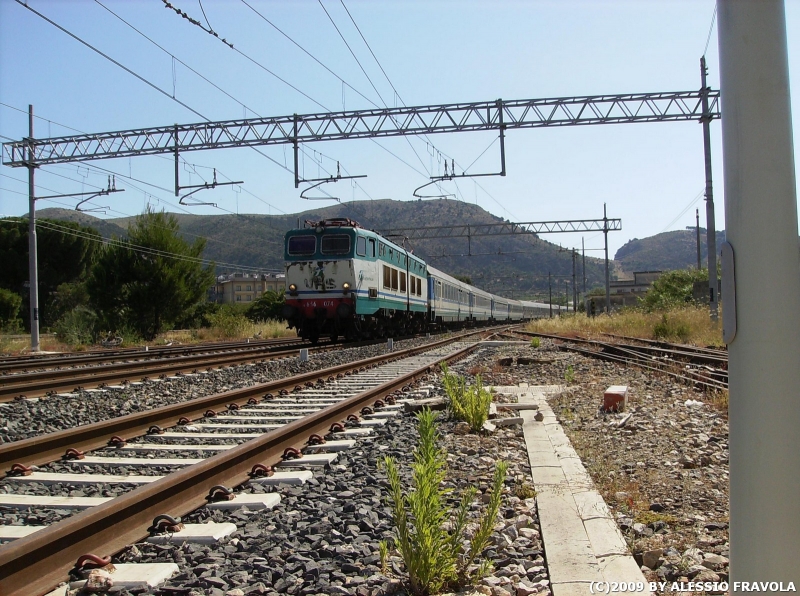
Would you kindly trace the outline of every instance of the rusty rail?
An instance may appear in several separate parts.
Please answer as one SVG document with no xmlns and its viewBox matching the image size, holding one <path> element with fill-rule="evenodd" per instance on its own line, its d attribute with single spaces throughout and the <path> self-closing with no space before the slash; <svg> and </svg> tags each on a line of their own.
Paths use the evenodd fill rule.
<svg viewBox="0 0 800 596">
<path fill-rule="evenodd" d="M 247 480 L 247 474 L 255 464 L 267 464 L 277 461 L 287 447 L 300 447 L 311 434 L 326 433 L 331 422 L 340 420 L 364 406 L 415 380 L 429 371 L 433 365 L 426 366 L 303 418 L 147 485 L 142 486 L 107 503 L 80 513 L 0 548 L 0 594 L 7 596 L 27 596 L 42 594 L 63 580 L 80 555 L 91 552 L 101 555 L 113 554 L 144 537 L 153 519 L 163 513 L 180 516 L 201 507 L 210 488 L 216 485 L 239 485 Z M 469 346 L 441 359 L 453 360 L 464 356 L 476 346 Z M 407 350 L 405 356 L 410 352 L 426 351 L 430 347 Z M 448 339 L 436 344 L 443 344 L 455 339 Z"/>
</svg>

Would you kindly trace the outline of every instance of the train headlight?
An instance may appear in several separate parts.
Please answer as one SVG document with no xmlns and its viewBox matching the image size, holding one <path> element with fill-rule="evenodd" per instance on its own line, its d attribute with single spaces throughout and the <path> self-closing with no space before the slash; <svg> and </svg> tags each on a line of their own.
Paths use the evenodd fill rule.
<svg viewBox="0 0 800 596">
<path fill-rule="evenodd" d="M 344 290 L 349 290 L 350 288 L 350 284 L 348 282 L 344 282 L 342 286 Z"/>
<path fill-rule="evenodd" d="M 297 290 L 297 286 L 294 284 L 290 284 L 289 286 L 289 290 L 293 292 Z"/>
</svg>

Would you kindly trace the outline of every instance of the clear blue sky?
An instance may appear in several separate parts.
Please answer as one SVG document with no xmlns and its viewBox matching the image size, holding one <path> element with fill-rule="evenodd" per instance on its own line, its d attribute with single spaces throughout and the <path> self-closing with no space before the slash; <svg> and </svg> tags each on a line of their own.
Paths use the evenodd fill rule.
<svg viewBox="0 0 800 596">
<path fill-rule="evenodd" d="M 322 0 L 325 7 L 388 105 L 400 102 L 345 11 L 346 6 L 405 105 L 600 94 L 691 90 L 699 88 L 699 58 L 704 52 L 714 9 L 714 0 L 673 1 L 437 2 Z M 239 0 L 200 0 L 212 28 L 261 67 L 165 7 L 161 0 L 27 0 L 32 7 L 211 120 L 315 112 L 372 107 L 369 101 L 337 79 Z M 627 241 L 694 224 L 694 208 L 699 206 L 704 227 L 702 132 L 697 122 L 518 130 L 507 133 L 507 176 L 445 183 L 445 190 L 511 221 L 599 218 L 606 202 L 609 216 L 623 218 L 623 232 L 609 234 L 611 253 Z M 13 0 L 0 0 L 0 103 L 22 109 L 35 105 L 35 137 L 70 135 L 62 124 L 87 133 L 200 121 L 199 117 L 65 34 Z M 356 186 L 344 180 L 324 190 L 345 200 L 409 199 L 430 173 L 441 173 L 440 152 L 469 165 L 496 139 L 492 132 L 430 136 L 435 148 L 420 139 L 383 139 L 379 146 L 365 139 L 306 145 L 303 166 L 306 177 L 327 176 L 338 159 L 349 174 L 368 174 Z M 222 180 L 244 180 L 243 188 L 223 187 L 198 194 L 197 199 L 216 202 L 220 208 L 198 207 L 189 210 L 198 213 L 292 213 L 333 203 L 301 200 L 290 173 L 248 148 L 183 154 L 191 165 L 181 165 L 182 184 L 199 184 L 216 167 Z M 247 0 L 249 4 L 376 105 L 381 101 L 317 0 L 278 1 Z M 140 213 L 147 203 L 175 211 L 173 161 L 153 156 L 91 163 L 139 180 L 117 179 L 126 192 L 95 200 L 96 205 L 111 205 L 107 218 Z M 106 184 L 106 174 L 85 166 L 64 164 L 37 170 L 38 195 L 86 191 Z M 26 170 L 1 167 L 0 215 L 27 212 Z M 792 81 L 800 81 L 799 2 L 786 3 Z M 0 104 L 0 141 L 27 136 L 27 115 Z M 720 125 L 712 123 L 717 229 L 724 227 Z M 111 14 L 104 5 L 232 96 L 214 88 Z M 717 28 L 706 51 L 711 86 L 718 88 Z M 496 142 L 469 171 L 497 171 L 500 162 Z M 174 5 L 206 24 L 199 0 L 172 0 Z M 261 151 L 291 168 L 291 150 L 270 146 Z M 580 246 L 580 235 L 548 236 L 566 246 Z M 601 248 L 603 234 L 586 236 L 588 248 Z M 315 100 L 307 98 L 263 69 L 263 65 Z M 792 87 L 795 105 L 800 99 L 800 88 Z M 74 207 L 75 198 L 58 201 Z M 38 208 L 58 205 L 42 200 Z"/>
</svg>

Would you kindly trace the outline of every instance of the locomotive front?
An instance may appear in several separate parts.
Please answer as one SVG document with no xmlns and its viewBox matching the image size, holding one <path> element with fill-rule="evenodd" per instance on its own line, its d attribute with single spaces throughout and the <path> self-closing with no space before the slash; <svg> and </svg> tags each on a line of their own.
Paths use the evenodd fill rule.
<svg viewBox="0 0 800 596">
<path fill-rule="evenodd" d="M 292 230 L 285 235 L 286 282 L 286 303 L 283 313 L 290 328 L 296 328 L 299 336 L 314 343 L 323 335 L 329 335 L 333 341 L 347 334 L 351 328 L 355 310 L 355 280 L 353 263 L 357 224 L 348 219 L 320 221 L 307 228 Z"/>
</svg>

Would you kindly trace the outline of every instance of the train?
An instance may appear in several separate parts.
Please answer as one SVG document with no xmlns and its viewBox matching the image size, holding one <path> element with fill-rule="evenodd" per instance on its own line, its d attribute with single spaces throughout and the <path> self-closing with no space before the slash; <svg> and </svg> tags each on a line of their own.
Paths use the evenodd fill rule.
<svg viewBox="0 0 800 596">
<path fill-rule="evenodd" d="M 347 218 L 336 218 L 306 223 L 306 227 L 288 231 L 285 236 L 286 286 L 283 316 L 300 337 L 315 344 L 324 335 L 334 341 L 341 339 L 352 340 L 399 336 L 448 328 L 468 327 L 508 322 L 515 323 L 551 315 L 550 304 L 515 300 L 494 295 L 457 279 L 433 267 L 405 248 Z"/>
</svg>

